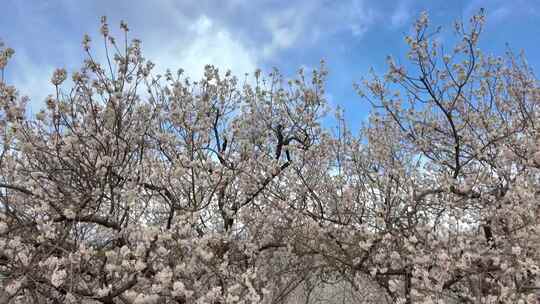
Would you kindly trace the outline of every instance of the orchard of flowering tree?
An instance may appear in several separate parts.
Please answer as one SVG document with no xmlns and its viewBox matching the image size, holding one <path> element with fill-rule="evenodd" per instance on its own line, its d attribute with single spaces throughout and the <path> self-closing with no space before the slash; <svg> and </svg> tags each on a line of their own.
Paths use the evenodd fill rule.
<svg viewBox="0 0 540 304">
<path fill-rule="evenodd" d="M 27 108 L 28 98 L 3 76 L 14 51 L 6 45 L 0 44 L 0 303 L 102 303 L 107 304 L 190 303 L 539 303 L 540 291 L 540 85 L 523 57 L 509 52 L 500 57 L 484 55 L 478 47 L 484 21 L 482 10 L 465 23 L 455 23 L 456 45 L 442 45 L 436 29 L 422 13 L 405 39 L 409 48 L 404 65 L 388 57 L 388 72 L 383 75 L 372 73 L 356 85 L 359 102 L 368 102 L 373 110 L 357 135 L 350 131 L 341 111 L 333 114 L 325 99 L 325 65 L 310 73 L 301 70 L 291 81 L 275 70 L 267 74 L 258 70 L 244 82 L 208 64 L 201 79 L 193 81 L 181 71 L 156 74 L 153 63 L 143 58 L 141 41 L 131 40 L 127 23 L 119 25 L 124 35 L 114 40 L 105 17 L 101 23 L 101 37 L 83 37 L 84 64 L 76 73 L 57 68 L 50 80 L 54 94 L 48 96 L 42 109 L 31 115 Z M 335 115 L 337 130 L 322 122 L 328 115 Z M 96 60 L 95 50 L 105 48 L 104 61 Z"/>
</svg>

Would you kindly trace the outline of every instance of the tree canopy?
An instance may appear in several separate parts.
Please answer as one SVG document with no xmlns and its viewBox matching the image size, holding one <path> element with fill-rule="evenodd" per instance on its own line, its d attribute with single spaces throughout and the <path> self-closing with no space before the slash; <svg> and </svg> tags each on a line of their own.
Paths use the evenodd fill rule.
<svg viewBox="0 0 540 304">
<path fill-rule="evenodd" d="M 102 63 L 94 58 L 90 36 L 82 40 L 86 59 L 80 70 L 70 74 L 58 68 L 50 80 L 55 93 L 47 97 L 45 107 L 33 116 L 26 113 L 28 99 L 3 77 L 13 50 L 0 43 L 0 268 L 3 303 L 293 303 L 331 303 L 339 298 L 352 303 L 537 303 L 540 278 L 540 85 L 523 57 L 509 52 L 500 58 L 484 54 L 477 48 L 485 17 L 481 11 L 466 24 L 455 23 L 457 42 L 452 48 L 442 46 L 425 13 L 420 16 L 405 40 L 409 47 L 406 65 L 389 56 L 387 74 L 372 74 L 356 85 L 360 99 L 372 105 L 372 112 L 358 134 L 351 132 L 340 110 L 335 113 L 336 128 L 325 126 L 321 120 L 331 112 L 325 98 L 325 66 L 311 72 L 301 71 L 290 81 L 275 70 L 267 74 L 257 70 L 249 81 L 241 82 L 230 72 L 223 73 L 213 66 L 206 66 L 203 78 L 194 82 L 180 70 L 159 75 L 153 72 L 154 64 L 143 57 L 140 40 L 130 40 L 127 23 L 120 24 L 124 36 L 115 41 L 105 17 L 101 22 L 101 38 L 105 43 L 106 56 Z M 337 290 L 332 299 L 324 296 Z"/>
</svg>

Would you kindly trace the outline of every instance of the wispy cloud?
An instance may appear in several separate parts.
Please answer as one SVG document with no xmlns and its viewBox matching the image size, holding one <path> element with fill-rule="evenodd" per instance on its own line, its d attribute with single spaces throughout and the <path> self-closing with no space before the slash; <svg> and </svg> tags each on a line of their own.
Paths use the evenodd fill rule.
<svg viewBox="0 0 540 304">
<path fill-rule="evenodd" d="M 197 79 L 202 77 L 204 65 L 211 64 L 225 70 L 232 70 L 235 74 L 240 75 L 244 73 L 252 73 L 256 68 L 258 64 L 258 57 L 239 40 L 235 38 L 231 32 L 226 28 L 222 26 L 217 26 L 212 19 L 205 15 L 201 15 L 186 29 L 185 34 L 186 38 L 179 42 L 169 40 L 167 43 L 158 45 L 148 45 L 145 49 L 146 56 L 156 63 L 158 69 L 162 71 L 167 68 L 174 69 L 182 68 L 193 78 Z"/>
<path fill-rule="evenodd" d="M 33 7 L 12 0 L 8 0 L 16 11 L 43 28 L 38 30 L 26 24 L 20 24 L 19 35 L 27 37 L 26 41 L 20 41 L 16 48 L 21 53 L 16 60 L 19 74 L 11 78 L 37 102 L 46 97 L 47 80 L 54 66 L 63 60 L 62 64 L 72 71 L 80 64 L 81 56 L 73 55 L 80 51 L 80 38 L 85 31 L 94 34 L 96 56 L 102 59 L 97 32 L 99 16 L 108 15 L 112 27 L 121 20 L 127 20 L 133 30 L 133 36 L 142 39 L 145 56 L 155 62 L 161 72 L 168 68 L 175 69 L 182 68 L 193 78 L 202 77 L 204 64 L 213 64 L 223 69 L 230 69 L 237 75 L 252 72 L 266 61 L 271 60 L 281 52 L 295 48 L 312 47 L 333 35 L 347 33 L 359 39 L 375 21 L 376 11 L 361 0 L 355 0 L 333 3 L 322 1 L 293 1 L 277 5 L 262 2 L 256 5 L 248 1 L 239 0 L 217 4 L 209 1 L 178 1 L 167 0 L 134 4 L 128 1 L 108 2 L 100 0 L 91 2 L 77 3 L 69 1 L 54 1 Z M 62 42 L 45 46 L 48 40 Z M 47 58 L 49 62 L 35 58 Z"/>
<path fill-rule="evenodd" d="M 46 96 L 53 93 L 54 89 L 48 80 L 50 79 L 54 70 L 54 66 L 45 64 L 36 64 L 31 58 L 28 53 L 23 50 L 19 50 L 16 54 L 16 59 L 8 65 L 8 71 L 17 71 L 12 73 L 9 82 L 15 84 L 21 94 L 30 98 L 29 110 L 33 113 L 37 113 L 43 103 Z"/>
<path fill-rule="evenodd" d="M 404 48 L 402 35 L 419 11 L 428 10 L 435 25 L 451 26 L 451 21 L 462 17 L 465 21 L 481 7 L 486 7 L 488 24 L 503 29 L 509 21 L 520 30 L 513 35 L 504 37 L 509 43 L 518 42 L 521 48 L 533 44 L 531 37 L 539 36 L 540 21 L 529 16 L 538 16 L 540 4 L 532 1 L 474 0 L 469 1 L 427 2 L 416 0 L 388 1 L 349 0 L 337 1 L 322 0 L 276 1 L 261 1 L 241 0 L 221 1 L 201 0 L 109 1 L 105 0 L 83 1 L 60 0 L 36 1 L 3 0 L 4 13 L 0 21 L 0 37 L 17 52 L 8 69 L 8 80 L 33 99 L 32 106 L 37 108 L 52 89 L 48 81 L 54 67 L 61 66 L 71 72 L 77 69 L 83 57 L 80 42 L 83 34 L 87 32 L 93 36 L 95 56 L 102 58 L 102 42 L 98 35 L 99 17 L 107 14 L 114 33 L 120 20 L 126 20 L 132 29 L 130 37 L 142 39 L 144 56 L 155 62 L 159 72 L 183 68 L 192 79 L 202 77 L 204 64 L 214 64 L 222 70 L 230 69 L 238 76 L 252 72 L 258 67 L 280 66 L 290 72 L 303 65 L 316 67 L 321 58 L 326 58 L 330 72 L 328 91 L 335 104 L 348 103 L 344 108 L 361 108 L 349 82 L 357 80 L 352 78 L 370 68 L 384 69 L 384 57 L 388 54 L 400 55 Z M 486 27 L 487 41 L 498 41 L 499 30 L 492 34 Z M 528 61 L 540 67 L 540 59 L 537 55 Z M 502 42 L 499 48 L 505 48 Z"/>
<path fill-rule="evenodd" d="M 390 18 L 390 24 L 392 28 L 398 28 L 407 25 L 411 18 L 411 10 L 408 6 L 406 1 L 400 1 L 398 5 L 397 5 Z"/>
</svg>

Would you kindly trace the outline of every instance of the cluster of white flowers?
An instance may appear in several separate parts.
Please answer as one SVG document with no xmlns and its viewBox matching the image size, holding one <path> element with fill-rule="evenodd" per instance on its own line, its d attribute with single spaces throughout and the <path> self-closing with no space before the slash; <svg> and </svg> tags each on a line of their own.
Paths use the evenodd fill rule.
<svg viewBox="0 0 540 304">
<path fill-rule="evenodd" d="M 51 83 L 56 86 L 58 86 L 64 82 L 66 80 L 67 76 L 67 72 L 65 69 L 61 68 L 60 69 L 56 69 L 53 73 L 52 77 L 51 78 Z"/>
<path fill-rule="evenodd" d="M 72 293 L 68 292 L 65 296 L 64 304 L 75 304 L 80 303 L 77 299 Z"/>
<path fill-rule="evenodd" d="M 107 17 L 106 16 L 102 16 L 101 18 L 101 22 L 100 33 L 104 36 L 106 37 L 109 36 L 109 29 L 107 21 Z"/>
<path fill-rule="evenodd" d="M 16 91 L 0 83 L 0 136 L 3 141 L 0 194 L 0 271 L 7 274 L 5 290 L 12 294 L 37 294 L 54 302 L 76 303 L 88 298 L 141 304 L 173 302 L 204 303 L 256 303 L 277 301 L 278 295 L 293 294 L 289 287 L 308 288 L 330 278 L 348 284 L 353 273 L 355 292 L 378 304 L 383 297 L 402 303 L 437 303 L 448 297 L 514 303 L 528 299 L 540 274 L 538 181 L 540 162 L 535 124 L 528 111 L 538 108 L 539 85 L 526 67 L 486 58 L 475 47 L 483 17 L 475 17 L 470 31 L 460 24 L 456 54 L 440 55 L 438 43 L 426 32 L 429 20 L 423 13 L 407 40 L 413 64 L 400 66 L 390 57 L 387 75 L 364 80 L 364 97 L 377 108 L 358 134 L 352 134 L 339 110 L 337 132 L 325 128 L 324 69 L 307 78 L 303 70 L 288 82 L 276 70 L 266 77 L 262 70 L 255 71 L 254 83 L 242 83 L 229 73 L 220 74 L 216 67 L 206 65 L 203 79 L 194 83 L 181 74 L 153 75 L 154 64 L 144 59 L 137 39 L 123 48 L 115 43 L 104 17 L 100 26 L 110 60 L 100 65 L 90 53 L 82 69 L 73 75 L 73 94 L 59 94 L 67 75 L 64 69 L 55 70 L 51 80 L 59 93 L 48 97 L 46 107 L 35 121 L 24 115 L 25 104 Z M 90 38 L 85 36 L 82 47 L 89 53 Z M 128 25 L 121 23 L 127 42 Z M 356 287 L 373 286 L 373 293 Z"/>
<path fill-rule="evenodd" d="M 181 281 L 177 281 L 173 283 L 173 287 L 171 292 L 173 296 L 179 297 L 183 296 L 188 299 L 190 299 L 192 296 L 194 292 L 186 288 L 186 287 Z"/>
<path fill-rule="evenodd" d="M 67 276 L 67 273 L 65 269 L 60 269 L 58 268 L 53 271 L 53 272 L 50 280 L 52 285 L 56 287 L 60 287 L 64 282 Z"/>
<path fill-rule="evenodd" d="M 85 34 L 83 38 L 82 44 L 84 49 L 87 51 L 90 49 L 90 45 L 91 39 L 89 35 Z M 80 75 L 78 72 L 77 75 Z M 80 78 L 77 79 L 80 80 Z M 74 75 L 75 77 L 75 74 Z"/>
<path fill-rule="evenodd" d="M 5 68 L 9 60 L 14 54 L 15 53 L 13 49 L 8 47 L 3 49 L 2 50 L 3 44 L 0 40 L 0 70 Z"/>
<path fill-rule="evenodd" d="M 7 224 L 8 223 L 6 223 L 0 219 L 0 234 L 5 233 L 9 228 Z"/>
<path fill-rule="evenodd" d="M 66 208 L 63 213 L 66 218 L 71 220 L 76 218 L 76 214 L 74 210 L 70 208 Z"/>
<path fill-rule="evenodd" d="M 136 304 L 155 304 L 159 303 L 159 296 L 154 294 L 153 295 L 139 294 L 135 299 L 133 303 Z"/>
<path fill-rule="evenodd" d="M 17 293 L 21 287 L 23 282 L 23 280 L 21 279 L 15 279 L 17 280 L 13 280 L 7 284 L 4 288 L 4 289 L 8 294 L 13 295 Z"/>
<path fill-rule="evenodd" d="M 112 287 L 111 285 L 107 286 L 104 286 L 96 290 L 96 295 L 99 297 L 104 297 L 108 295 L 111 291 Z"/>
</svg>

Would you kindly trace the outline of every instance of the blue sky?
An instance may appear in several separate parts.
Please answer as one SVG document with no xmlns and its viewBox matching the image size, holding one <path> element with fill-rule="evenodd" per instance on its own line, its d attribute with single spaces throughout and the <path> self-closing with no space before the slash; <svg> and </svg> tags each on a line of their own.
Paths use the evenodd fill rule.
<svg viewBox="0 0 540 304">
<path fill-rule="evenodd" d="M 507 44 L 515 51 L 524 50 L 531 65 L 537 72 L 540 68 L 540 56 L 535 48 L 540 40 L 540 0 L 489 1 L 485 0 L 459 1 L 384 1 L 352 0 L 330 1 L 305 0 L 295 1 L 218 0 L 212 1 L 196 0 L 113 1 L 37 0 L 33 1 L 3 0 L 3 10 L 0 16 L 0 38 L 17 52 L 7 68 L 7 80 L 32 98 L 31 106 L 34 110 L 42 106 L 44 98 L 54 90 L 48 82 L 54 67 L 66 67 L 70 73 L 78 67 L 83 57 L 81 42 L 84 33 L 92 35 L 96 48 L 100 16 L 107 15 L 111 28 L 117 30 L 120 20 L 126 20 L 131 30 L 131 38 L 141 38 L 145 56 L 155 62 L 159 68 L 183 68 L 194 77 L 201 77 L 203 64 L 212 63 L 224 70 L 230 68 L 237 76 L 259 67 L 266 71 L 275 66 L 287 75 L 291 75 L 301 66 L 308 68 L 318 67 L 320 59 L 326 60 L 329 73 L 327 91 L 332 105 L 340 105 L 346 110 L 346 119 L 356 128 L 369 112 L 369 106 L 356 95 L 352 87 L 352 82 L 359 82 L 372 68 L 381 73 L 385 71 L 385 59 L 388 54 L 403 60 L 406 52 L 404 37 L 416 17 L 424 10 L 429 13 L 432 24 L 443 26 L 442 37 L 451 37 L 453 20 L 460 19 L 467 21 L 473 13 L 483 6 L 487 13 L 487 24 L 479 45 L 486 53 L 503 54 Z"/>
</svg>

